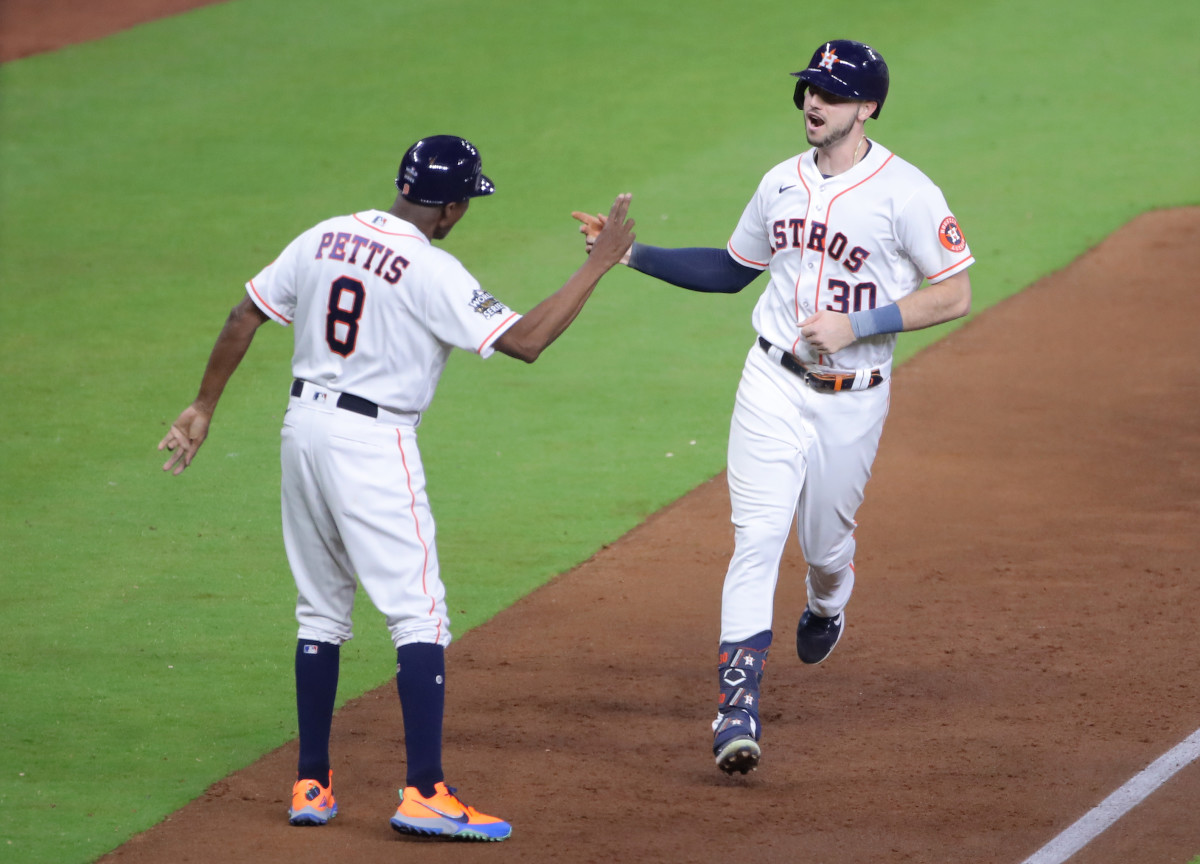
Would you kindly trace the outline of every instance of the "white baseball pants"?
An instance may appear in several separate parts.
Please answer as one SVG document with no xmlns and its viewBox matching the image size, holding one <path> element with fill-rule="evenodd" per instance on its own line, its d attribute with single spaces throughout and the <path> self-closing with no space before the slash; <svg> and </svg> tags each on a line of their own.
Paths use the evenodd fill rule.
<svg viewBox="0 0 1200 864">
<path fill-rule="evenodd" d="M 352 637 L 351 617 L 358 576 L 372 603 L 383 613 L 395 647 L 414 642 L 448 645 L 451 638 L 435 543 L 435 527 L 427 496 L 415 425 L 418 417 L 381 412 L 378 420 L 336 407 L 337 394 L 306 383 L 302 394 L 291 398 L 281 433 L 283 541 L 298 591 L 296 614 L 299 625 L 298 638 L 341 644 Z"/>
<path fill-rule="evenodd" d="M 782 554 L 794 524 L 807 565 L 807 603 L 816 615 L 835 617 L 847 605 L 854 585 L 855 515 L 861 503 L 889 407 L 890 379 L 873 389 L 832 393 L 816 391 L 771 359 L 755 343 L 747 357 L 732 416 L 728 450 L 728 478 L 736 545 L 724 582 L 720 641 L 736 643 L 772 627 L 774 597 Z"/>
</svg>

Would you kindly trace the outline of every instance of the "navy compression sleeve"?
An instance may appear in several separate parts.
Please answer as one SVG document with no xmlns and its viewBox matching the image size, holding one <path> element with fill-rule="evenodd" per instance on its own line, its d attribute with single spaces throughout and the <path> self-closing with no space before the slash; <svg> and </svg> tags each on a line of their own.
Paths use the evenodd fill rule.
<svg viewBox="0 0 1200 864">
<path fill-rule="evenodd" d="M 707 293 L 738 293 L 755 279 L 762 271 L 738 263 L 725 249 L 711 248 L 688 248 L 670 249 L 645 245 L 635 242 L 632 249 L 629 267 L 682 288 Z"/>
</svg>

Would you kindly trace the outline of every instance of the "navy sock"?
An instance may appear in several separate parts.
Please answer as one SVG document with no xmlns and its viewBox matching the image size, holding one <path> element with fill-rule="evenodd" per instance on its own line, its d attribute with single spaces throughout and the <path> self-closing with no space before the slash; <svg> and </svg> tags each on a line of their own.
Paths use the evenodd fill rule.
<svg viewBox="0 0 1200 864">
<path fill-rule="evenodd" d="M 423 796 L 430 797 L 435 793 L 434 784 L 444 780 L 442 765 L 442 736 L 445 692 L 444 687 L 445 673 L 444 650 L 441 645 L 425 643 L 410 643 L 397 648 L 397 688 L 401 704 L 404 724 L 407 762 L 407 786 L 415 786 Z"/>
<path fill-rule="evenodd" d="M 330 768 L 329 741 L 338 681 L 340 646 L 311 640 L 298 640 L 295 658 L 295 672 L 299 742 L 298 779 L 315 779 L 324 786 L 328 785 Z"/>
</svg>

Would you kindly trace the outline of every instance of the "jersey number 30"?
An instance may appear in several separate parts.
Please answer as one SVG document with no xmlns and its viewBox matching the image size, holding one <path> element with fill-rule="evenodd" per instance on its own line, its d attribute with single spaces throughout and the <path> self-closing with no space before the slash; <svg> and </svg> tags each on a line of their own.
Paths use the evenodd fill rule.
<svg viewBox="0 0 1200 864">
<path fill-rule="evenodd" d="M 328 304 L 328 311 L 326 323 L 326 340 L 332 352 L 347 358 L 355 349 L 365 297 L 365 287 L 361 281 L 343 276 L 332 283 Z"/>
<path fill-rule="evenodd" d="M 863 282 L 852 286 L 848 283 L 839 279 L 829 279 L 829 288 L 832 293 L 832 298 L 826 306 L 828 310 L 845 313 L 867 309 L 874 309 L 877 301 L 877 285 L 873 282 Z"/>
</svg>

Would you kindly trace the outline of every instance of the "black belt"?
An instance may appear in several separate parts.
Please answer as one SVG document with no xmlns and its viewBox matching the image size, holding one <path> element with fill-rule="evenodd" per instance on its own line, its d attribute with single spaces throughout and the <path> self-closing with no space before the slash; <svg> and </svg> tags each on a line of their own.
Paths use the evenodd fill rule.
<svg viewBox="0 0 1200 864">
<path fill-rule="evenodd" d="M 821 373 L 812 371 L 798 360 L 793 354 L 781 349 L 780 365 L 788 371 L 796 375 L 812 388 L 823 391 L 836 392 L 850 390 L 857 376 L 853 374 L 837 373 Z M 877 386 L 885 380 L 879 369 L 872 369 L 865 390 Z M 757 340 L 761 348 L 770 355 L 772 344 L 760 335 Z"/>
<path fill-rule="evenodd" d="M 348 393 L 343 393 L 338 395 L 336 403 L 337 407 L 372 418 L 378 418 L 379 409 L 376 403 Z M 293 397 L 298 397 L 302 395 L 304 382 L 300 379 L 294 379 L 290 392 Z"/>
</svg>

